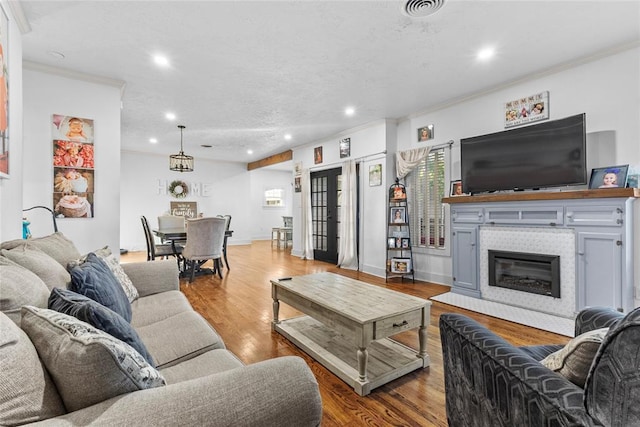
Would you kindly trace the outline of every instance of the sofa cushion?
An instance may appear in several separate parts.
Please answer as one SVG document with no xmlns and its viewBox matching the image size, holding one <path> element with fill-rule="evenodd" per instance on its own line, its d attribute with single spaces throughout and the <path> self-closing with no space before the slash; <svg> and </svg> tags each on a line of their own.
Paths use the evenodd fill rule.
<svg viewBox="0 0 640 427">
<path fill-rule="evenodd" d="M 112 272 L 122 287 L 129 301 L 132 302 L 139 297 L 138 291 L 132 283 L 129 277 L 120 265 L 117 259 L 113 256 L 112 252 L 108 246 L 107 246 L 92 252 L 104 261 Z M 85 262 L 88 254 L 71 261 L 67 265 L 67 270 L 71 271 L 76 266 Z"/>
<path fill-rule="evenodd" d="M 584 388 L 585 381 L 594 358 L 609 328 L 603 328 L 590 331 L 582 334 L 574 338 L 561 349 L 551 354 L 541 361 L 540 363 L 555 372 L 559 373 L 573 383 Z"/>
<path fill-rule="evenodd" d="M 51 293 L 48 303 L 48 308 L 72 316 L 97 328 L 128 344 L 141 354 L 150 365 L 155 366 L 153 359 L 140 339 L 138 335 L 131 325 L 120 315 L 87 297 L 76 293 L 70 290 L 64 290 L 55 288 Z"/>
<path fill-rule="evenodd" d="M 13 249 L 28 244 L 32 247 L 36 247 L 57 261 L 61 266 L 66 268 L 67 263 L 72 260 L 80 257 L 81 255 L 72 241 L 67 238 L 60 232 L 56 232 L 47 236 L 25 240 L 21 239 L 3 242 L 0 249 Z"/>
<path fill-rule="evenodd" d="M 184 294 L 179 291 L 167 291 L 139 298 L 131 304 L 132 312 L 132 317 L 131 324 L 136 328 L 143 327 L 168 318 L 180 313 L 194 311 Z"/>
<path fill-rule="evenodd" d="M 124 291 L 111 271 L 104 261 L 93 253 L 89 253 L 85 262 L 71 269 L 71 282 L 69 289 L 73 291 L 86 296 L 121 315 L 127 322 L 131 322 L 131 307 L 128 299 Z"/>
<path fill-rule="evenodd" d="M 168 384 L 175 384 L 180 382 L 215 374 L 245 366 L 234 354 L 225 349 L 215 349 L 201 354 L 193 358 L 160 370 L 161 373 L 165 378 Z"/>
<path fill-rule="evenodd" d="M 49 290 L 42 280 L 35 274 L 5 257 L 0 256 L 0 311 L 4 312 L 13 322 L 19 325 L 21 317 L 21 307 L 24 305 L 32 305 L 43 308 L 47 308 L 47 300 L 49 296 Z"/>
<path fill-rule="evenodd" d="M 27 335 L 6 316 L 0 313 L 0 425 L 15 425 L 33 422 L 57 416 L 66 413 L 65 408 L 55 386 L 40 360 L 37 351 Z"/>
<path fill-rule="evenodd" d="M 74 411 L 122 394 L 165 385 L 165 380 L 161 374 L 146 362 L 142 356 L 127 344 L 71 316 L 51 310 L 25 306 L 22 310 L 22 328 L 29 336 L 51 376 L 68 411 Z"/>
<path fill-rule="evenodd" d="M 225 348 L 224 344 L 214 329 L 208 324 L 204 318 L 194 311 L 188 311 L 143 327 L 136 328 L 137 332 L 156 362 L 158 368 L 165 368 L 196 356 L 212 349 Z"/>
<path fill-rule="evenodd" d="M 50 290 L 55 287 L 66 288 L 70 282 L 70 275 L 56 260 L 39 249 L 33 246 L 29 243 L 16 247 L 10 250 L 2 249 L 1 254 L 7 258 L 31 271 L 41 278 L 44 283 Z"/>
</svg>

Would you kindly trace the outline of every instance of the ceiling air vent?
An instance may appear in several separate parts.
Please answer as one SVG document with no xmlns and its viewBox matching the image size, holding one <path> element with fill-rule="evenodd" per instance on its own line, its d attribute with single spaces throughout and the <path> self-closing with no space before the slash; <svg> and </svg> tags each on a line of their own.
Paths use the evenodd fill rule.
<svg viewBox="0 0 640 427">
<path fill-rule="evenodd" d="M 402 8 L 402 12 L 406 15 L 410 17 L 419 18 L 428 16 L 434 14 L 444 6 L 446 0 L 408 0 L 403 3 Z"/>
</svg>

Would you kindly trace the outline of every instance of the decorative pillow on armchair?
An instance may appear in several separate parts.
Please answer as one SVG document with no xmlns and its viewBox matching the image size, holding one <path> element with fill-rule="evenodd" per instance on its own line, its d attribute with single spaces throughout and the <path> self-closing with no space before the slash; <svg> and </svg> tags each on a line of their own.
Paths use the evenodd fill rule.
<svg viewBox="0 0 640 427">
<path fill-rule="evenodd" d="M 64 314 L 70 315 L 99 329 L 128 344 L 141 354 L 150 365 L 155 366 L 154 360 L 132 326 L 120 315 L 96 302 L 89 298 L 69 290 L 64 290 L 56 288 L 51 293 L 48 302 L 48 308 Z"/>
<path fill-rule="evenodd" d="M 85 262 L 71 269 L 71 283 L 68 289 L 85 296 L 99 303 L 117 313 L 124 318 L 127 322 L 131 321 L 132 313 L 130 303 L 124 291 L 111 271 L 105 262 L 93 253 L 89 253 Z"/>
<path fill-rule="evenodd" d="M 116 278 L 122 287 L 130 303 L 137 299 L 139 296 L 138 290 L 134 286 L 129 277 L 120 265 L 117 259 L 113 255 L 108 246 L 107 246 L 92 252 L 94 253 L 105 262 Z M 67 270 L 71 271 L 75 267 L 85 262 L 87 258 L 88 254 L 76 260 L 70 261 L 67 265 Z"/>
<path fill-rule="evenodd" d="M 573 383 L 583 388 L 592 363 L 599 348 L 609 328 L 603 328 L 590 331 L 582 334 L 574 338 L 561 349 L 543 359 L 540 363 L 552 370 L 559 373 Z"/>
<path fill-rule="evenodd" d="M 22 329 L 27 333 L 54 382 L 68 411 L 75 411 L 119 395 L 139 390 L 162 386 L 166 384 L 164 377 L 154 368 L 148 364 L 140 354 L 127 344 L 71 316 L 51 310 L 25 306 L 22 310 Z"/>
</svg>

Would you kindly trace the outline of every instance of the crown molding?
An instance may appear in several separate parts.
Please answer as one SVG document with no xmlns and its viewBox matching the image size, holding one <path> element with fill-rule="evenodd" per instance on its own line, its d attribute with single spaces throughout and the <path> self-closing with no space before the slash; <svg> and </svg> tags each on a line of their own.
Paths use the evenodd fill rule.
<svg viewBox="0 0 640 427">
<path fill-rule="evenodd" d="M 27 60 L 23 60 L 23 69 L 28 70 L 41 72 L 71 79 L 78 80 L 115 87 L 120 89 L 122 99 L 126 85 L 126 82 L 122 80 L 88 74 L 76 71 L 69 70 Z"/>
<path fill-rule="evenodd" d="M 21 2 L 16 0 L 9 0 L 8 2 L 11 13 L 14 19 L 21 34 L 26 34 L 32 31 L 29 21 L 24 13 Z"/>
</svg>

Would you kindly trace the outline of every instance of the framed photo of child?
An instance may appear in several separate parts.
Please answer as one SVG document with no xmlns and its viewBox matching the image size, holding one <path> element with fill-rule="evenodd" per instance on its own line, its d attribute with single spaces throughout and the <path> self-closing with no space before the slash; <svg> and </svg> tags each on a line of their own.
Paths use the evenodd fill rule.
<svg viewBox="0 0 640 427">
<path fill-rule="evenodd" d="M 628 169 L 629 165 L 619 165 L 617 166 L 613 166 L 597 168 L 592 169 L 589 185 L 589 189 L 612 188 L 624 188 L 626 185 Z"/>
<path fill-rule="evenodd" d="M 453 180 L 455 181 L 451 181 L 450 194 L 451 197 L 458 196 L 468 195 L 469 194 L 463 193 L 462 181 L 460 180 Z"/>
<path fill-rule="evenodd" d="M 406 221 L 406 211 L 405 207 L 391 207 L 390 210 L 390 223 L 405 223 Z"/>
</svg>

